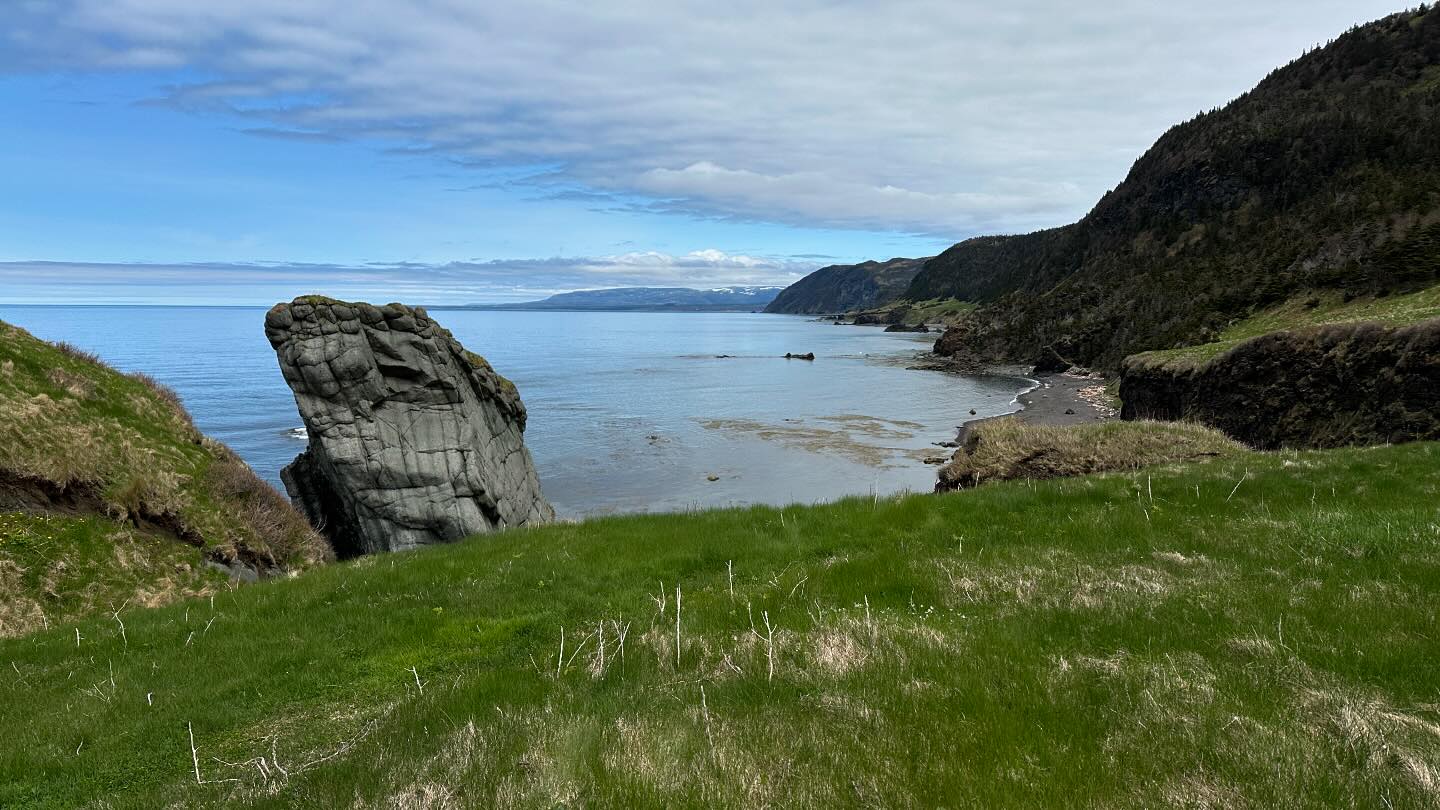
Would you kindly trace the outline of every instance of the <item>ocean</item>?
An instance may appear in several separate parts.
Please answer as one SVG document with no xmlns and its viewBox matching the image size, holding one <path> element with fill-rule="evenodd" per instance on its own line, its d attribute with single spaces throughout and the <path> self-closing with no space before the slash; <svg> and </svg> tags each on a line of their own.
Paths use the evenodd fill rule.
<svg viewBox="0 0 1440 810">
<path fill-rule="evenodd" d="M 495 312 L 431 309 L 432 316 L 517 385 L 530 414 L 525 440 L 535 458 L 543 489 L 562 516 L 577 517 L 621 512 L 674 511 L 734 505 L 812 503 L 848 496 L 931 490 L 937 469 L 923 459 L 952 453 L 933 444 L 953 439 L 958 425 L 972 418 L 1009 412 L 1027 380 L 995 376 L 971 377 L 905 369 L 906 362 L 928 347 L 934 336 L 882 332 L 879 328 L 838 326 L 806 317 L 742 313 Z M 263 332 L 264 308 L 0 306 L 0 318 L 47 340 L 75 343 L 124 371 L 148 373 L 178 391 L 200 428 L 231 447 L 277 488 L 280 469 L 305 447 L 301 420 Z M 785 352 L 816 354 L 814 362 L 784 359 Z"/>
</svg>

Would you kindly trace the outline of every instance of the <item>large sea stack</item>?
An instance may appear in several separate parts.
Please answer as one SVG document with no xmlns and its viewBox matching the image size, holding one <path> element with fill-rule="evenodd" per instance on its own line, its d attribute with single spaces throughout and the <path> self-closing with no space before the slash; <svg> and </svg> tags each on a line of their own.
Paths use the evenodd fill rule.
<svg viewBox="0 0 1440 810">
<path fill-rule="evenodd" d="M 468 351 L 422 309 L 392 303 L 381 307 L 309 296 L 272 308 L 266 316 L 266 335 L 277 354 L 281 370 L 294 395 L 309 437 L 309 447 L 281 472 L 289 495 L 343 556 L 408 549 L 502 529 L 550 522 L 555 513 L 543 496 L 530 454 L 522 442 L 527 413 L 515 387 L 479 356 Z"/>
</svg>

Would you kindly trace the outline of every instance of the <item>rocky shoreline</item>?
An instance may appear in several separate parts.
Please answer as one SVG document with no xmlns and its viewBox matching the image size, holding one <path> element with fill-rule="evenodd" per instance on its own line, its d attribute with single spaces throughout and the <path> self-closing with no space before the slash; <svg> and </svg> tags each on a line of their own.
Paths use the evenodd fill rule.
<svg viewBox="0 0 1440 810">
<path fill-rule="evenodd" d="M 1112 393 L 1107 388 L 1113 381 L 1101 374 L 1077 368 L 1067 368 L 1063 371 L 1045 371 L 1027 366 L 986 364 L 964 356 L 944 356 L 922 351 L 905 362 L 908 370 L 936 371 L 967 376 L 995 376 L 1029 381 L 1030 386 L 1016 395 L 1016 409 L 999 415 L 968 420 L 958 426 L 954 440 L 934 442 L 937 447 L 952 449 L 963 446 L 968 434 L 975 426 L 999 419 L 1013 418 L 1025 425 L 1055 427 L 1120 420 L 1120 413 Z M 927 463 L 943 463 L 946 459 L 927 459 Z"/>
<path fill-rule="evenodd" d="M 959 426 L 955 444 L 963 445 L 968 432 L 976 425 L 1002 418 L 1014 418 L 1027 425 L 1042 426 L 1066 426 L 1119 420 L 1119 411 L 1110 404 L 1106 387 L 1108 380 L 1101 375 L 1070 370 L 1062 372 L 1037 374 L 1013 367 L 988 367 L 984 373 L 1002 374 L 1006 376 L 1020 376 L 1031 380 L 1035 385 L 1017 396 L 1018 410 L 998 416 L 969 420 Z"/>
</svg>

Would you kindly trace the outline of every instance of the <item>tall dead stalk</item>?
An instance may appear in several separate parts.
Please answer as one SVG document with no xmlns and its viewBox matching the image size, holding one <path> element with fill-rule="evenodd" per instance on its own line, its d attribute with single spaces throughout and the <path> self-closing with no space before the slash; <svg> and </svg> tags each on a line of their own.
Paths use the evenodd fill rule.
<svg viewBox="0 0 1440 810">
<path fill-rule="evenodd" d="M 677 584 L 676 588 L 675 609 L 675 665 L 678 672 L 681 660 L 681 587 Z"/>
<path fill-rule="evenodd" d="M 766 644 L 767 666 L 767 682 L 773 682 L 774 666 L 773 628 L 768 617 L 768 611 L 762 611 L 762 619 L 767 631 L 766 636 L 761 636 L 756 628 L 750 604 L 747 601 L 747 616 L 749 616 L 750 628 L 755 638 Z"/>
</svg>

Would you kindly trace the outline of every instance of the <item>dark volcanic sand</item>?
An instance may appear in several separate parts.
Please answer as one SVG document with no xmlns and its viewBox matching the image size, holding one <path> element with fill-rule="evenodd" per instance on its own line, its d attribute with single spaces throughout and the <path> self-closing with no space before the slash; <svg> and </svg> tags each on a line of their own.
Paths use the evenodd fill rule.
<svg viewBox="0 0 1440 810">
<path fill-rule="evenodd" d="M 1068 373 L 1037 375 L 1031 377 L 1039 383 L 1036 388 L 1018 396 L 1021 410 L 1010 415 L 1027 424 L 1049 426 L 1062 426 L 1106 421 L 1118 418 L 1118 413 L 1106 404 L 1101 396 L 1106 380 Z M 962 425 L 957 441 L 963 444 L 965 435 L 970 427 L 988 420 L 978 419 L 969 421 Z"/>
</svg>

